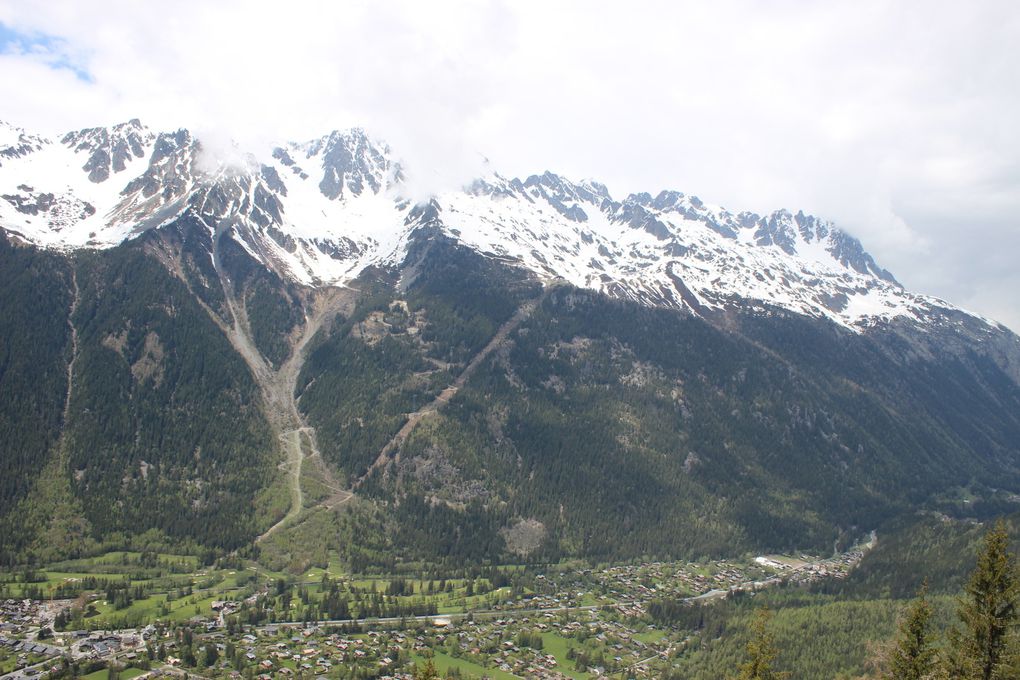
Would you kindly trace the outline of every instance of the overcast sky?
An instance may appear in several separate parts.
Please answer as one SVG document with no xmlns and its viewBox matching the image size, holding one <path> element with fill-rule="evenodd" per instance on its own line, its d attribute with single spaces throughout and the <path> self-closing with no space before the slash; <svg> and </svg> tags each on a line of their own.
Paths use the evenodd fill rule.
<svg viewBox="0 0 1020 680">
<path fill-rule="evenodd" d="M 361 126 L 387 140 L 411 168 L 422 191 L 452 188 L 478 171 L 483 155 L 501 174 L 524 176 L 550 168 L 573 179 L 597 178 L 616 196 L 671 187 L 734 210 L 802 209 L 832 220 L 855 235 L 907 288 L 935 295 L 1020 328 L 1020 1 L 924 0 L 641 2 L 485 2 L 345 2 L 176 0 L 172 3 L 102 0 L 0 0 L 0 119 L 48 134 L 138 117 L 157 130 L 190 127 L 211 140 L 230 137 L 258 152 L 277 140 L 307 140 L 335 128 Z"/>
</svg>

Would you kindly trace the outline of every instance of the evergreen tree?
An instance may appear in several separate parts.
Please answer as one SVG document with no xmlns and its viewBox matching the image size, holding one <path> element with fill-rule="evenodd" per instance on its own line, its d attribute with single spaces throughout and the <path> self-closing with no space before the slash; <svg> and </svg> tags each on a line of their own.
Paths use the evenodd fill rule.
<svg viewBox="0 0 1020 680">
<path fill-rule="evenodd" d="M 986 536 L 984 549 L 979 555 L 977 565 L 957 608 L 961 626 L 950 631 L 945 666 L 950 678 L 965 680 L 1020 680 L 1020 668 L 1015 663 L 1016 628 L 1020 618 L 1020 581 L 1014 556 L 1008 551 L 1008 537 L 1004 523 L 1000 520 Z"/>
<path fill-rule="evenodd" d="M 206 644 L 204 652 L 204 665 L 208 667 L 214 666 L 218 660 L 219 657 L 218 650 L 215 644 Z"/>
<path fill-rule="evenodd" d="M 436 669 L 432 658 L 430 656 L 423 665 L 416 665 L 413 675 L 414 680 L 436 680 L 440 677 Z"/>
<path fill-rule="evenodd" d="M 766 629 L 771 615 L 767 607 L 755 611 L 754 617 L 750 626 L 751 636 L 746 648 L 749 660 L 741 666 L 736 680 L 782 680 L 789 677 L 788 673 L 773 670 L 772 665 L 778 653 L 774 643 L 774 636 Z"/>
<path fill-rule="evenodd" d="M 889 672 L 885 677 L 889 680 L 922 680 L 933 677 L 936 667 L 936 655 L 931 643 L 931 621 L 933 610 L 927 599 L 927 581 L 922 586 L 915 601 L 911 605 L 904 620 L 900 624 L 899 632 L 891 652 L 891 660 Z"/>
</svg>

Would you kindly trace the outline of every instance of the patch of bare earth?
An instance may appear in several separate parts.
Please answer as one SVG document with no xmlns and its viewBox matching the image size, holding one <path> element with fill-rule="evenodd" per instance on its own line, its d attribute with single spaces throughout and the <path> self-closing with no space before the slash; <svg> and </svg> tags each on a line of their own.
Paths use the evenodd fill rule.
<svg viewBox="0 0 1020 680">
<path fill-rule="evenodd" d="M 523 519 L 511 526 L 503 529 L 501 533 L 509 551 L 519 556 L 526 557 L 540 547 L 546 536 L 547 532 L 544 524 L 536 519 Z"/>
</svg>

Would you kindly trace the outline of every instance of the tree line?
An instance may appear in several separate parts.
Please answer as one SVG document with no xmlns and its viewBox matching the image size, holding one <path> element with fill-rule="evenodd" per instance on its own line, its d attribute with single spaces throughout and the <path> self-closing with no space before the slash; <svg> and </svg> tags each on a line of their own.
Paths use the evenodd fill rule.
<svg viewBox="0 0 1020 680">
<path fill-rule="evenodd" d="M 866 673 L 858 680 L 1020 680 L 1020 572 L 1015 554 L 1009 550 L 1009 538 L 1005 523 L 1000 521 L 985 536 L 976 564 L 962 595 L 956 599 L 955 621 L 944 627 L 938 626 L 938 617 L 925 584 L 903 614 L 894 637 L 878 645 L 867 663 Z M 750 626 L 751 635 L 746 647 L 745 660 L 739 666 L 736 680 L 778 680 L 789 677 L 788 673 L 776 670 L 782 653 L 768 627 L 769 611 L 764 608 L 757 610 Z"/>
</svg>

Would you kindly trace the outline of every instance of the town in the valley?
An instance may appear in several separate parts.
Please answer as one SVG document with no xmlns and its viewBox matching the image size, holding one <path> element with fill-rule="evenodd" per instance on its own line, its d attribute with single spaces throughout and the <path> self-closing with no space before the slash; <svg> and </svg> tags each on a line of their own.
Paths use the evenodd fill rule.
<svg viewBox="0 0 1020 680">
<path fill-rule="evenodd" d="M 117 553 L 1 575 L 0 585 L 0 678 L 89 678 L 174 676 L 216 678 L 413 678 L 425 669 L 451 677 L 534 678 L 661 677 L 691 641 L 690 630 L 661 621 L 656 611 L 664 605 L 699 607 L 723 598 L 750 597 L 765 589 L 803 586 L 824 579 L 845 578 L 876 539 L 829 557 L 769 555 L 740 560 L 593 566 L 580 563 L 477 568 L 446 578 L 430 572 L 395 576 L 351 575 L 318 567 L 297 578 L 267 571 L 254 564 L 220 562 L 202 567 L 195 558 L 143 553 Z"/>
</svg>

